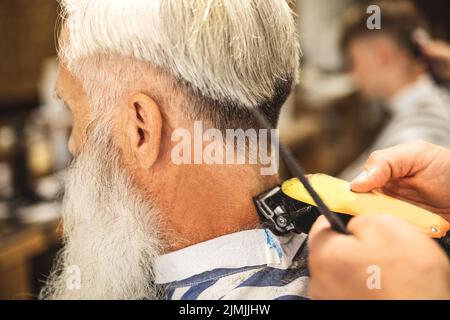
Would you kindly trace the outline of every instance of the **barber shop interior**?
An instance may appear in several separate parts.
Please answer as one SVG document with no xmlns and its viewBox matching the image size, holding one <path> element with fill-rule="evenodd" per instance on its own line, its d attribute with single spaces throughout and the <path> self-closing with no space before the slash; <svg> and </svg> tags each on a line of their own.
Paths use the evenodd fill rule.
<svg viewBox="0 0 450 320">
<path fill-rule="evenodd" d="M 258 306 L 281 300 L 450 300 L 450 2 L 446 0 L 87 0 L 0 0 L 0 300 L 260 300 Z M 179 315 L 213 316 L 198 306 L 180 305 L 174 312 Z M 244 309 L 250 317 L 276 311 L 255 308 Z"/>
</svg>

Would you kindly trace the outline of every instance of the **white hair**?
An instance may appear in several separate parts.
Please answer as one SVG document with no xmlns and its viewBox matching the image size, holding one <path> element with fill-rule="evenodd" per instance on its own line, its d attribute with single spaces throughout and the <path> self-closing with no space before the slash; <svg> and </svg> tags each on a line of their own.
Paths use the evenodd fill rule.
<svg viewBox="0 0 450 320">
<path fill-rule="evenodd" d="M 61 0 L 68 32 L 68 40 L 62 44 L 60 55 L 66 62 L 70 69 L 78 60 L 98 55 L 117 55 L 144 61 L 166 72 L 182 83 L 186 84 L 200 95 L 216 101 L 227 101 L 236 105 L 250 108 L 272 100 L 276 93 L 276 85 L 278 81 L 291 81 L 296 78 L 299 65 L 300 51 L 293 14 L 286 0 Z"/>
<path fill-rule="evenodd" d="M 135 188 L 130 178 L 121 166 L 119 151 L 112 142 L 111 135 L 105 125 L 99 124 L 93 129 L 93 134 L 86 145 L 88 149 L 77 157 L 68 172 L 63 207 L 62 225 L 64 246 L 60 253 L 46 284 L 40 295 L 40 299 L 151 299 L 164 298 L 163 289 L 154 284 L 152 267 L 154 259 L 159 255 L 162 247 L 160 233 L 159 219 L 151 199 Z"/>
</svg>

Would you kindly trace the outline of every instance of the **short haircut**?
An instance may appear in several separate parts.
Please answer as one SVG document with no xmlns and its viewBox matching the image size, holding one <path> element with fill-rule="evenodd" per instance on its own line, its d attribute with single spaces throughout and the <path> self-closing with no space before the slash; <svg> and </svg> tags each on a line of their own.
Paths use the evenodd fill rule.
<svg viewBox="0 0 450 320">
<path fill-rule="evenodd" d="M 103 55 L 117 55 L 145 62 L 173 78 L 181 92 L 193 99 L 191 114 L 209 120 L 218 128 L 258 127 L 251 109 L 260 110 L 270 121 L 272 125 L 276 125 L 281 107 L 291 90 L 299 68 L 300 50 L 295 21 L 287 0 L 146 0 L 61 0 L 64 16 L 68 31 L 68 40 L 61 46 L 60 57 L 66 61 L 70 70 L 76 70 L 75 64 Z"/>
</svg>

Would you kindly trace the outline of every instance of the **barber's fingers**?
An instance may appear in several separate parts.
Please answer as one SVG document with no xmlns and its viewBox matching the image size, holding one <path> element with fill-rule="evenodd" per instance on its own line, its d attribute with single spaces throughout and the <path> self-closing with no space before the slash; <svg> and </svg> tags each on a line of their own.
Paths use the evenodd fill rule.
<svg viewBox="0 0 450 320">
<path fill-rule="evenodd" d="M 378 188 L 382 188 L 392 179 L 396 179 L 410 176 L 420 170 L 424 167 L 423 159 L 428 149 L 432 148 L 431 144 L 421 141 L 416 141 L 411 143 L 403 144 L 383 150 L 373 152 L 368 159 L 361 174 L 357 178 L 351 182 L 351 189 L 356 192 L 368 192 Z"/>
<path fill-rule="evenodd" d="M 395 240 L 399 234 L 409 234 L 413 228 L 407 223 L 397 218 L 387 215 L 373 215 L 371 216 L 360 216 L 352 218 L 346 227 L 350 235 L 341 234 L 333 231 L 323 217 L 319 217 L 310 232 L 309 239 L 309 247 L 314 266 L 331 258 L 344 255 L 351 252 L 357 248 L 363 243 L 377 243 L 382 246 L 387 245 Z"/>
<path fill-rule="evenodd" d="M 320 252 L 324 251 L 329 250 L 330 246 L 333 247 L 338 243 L 340 243 L 343 241 L 349 241 L 351 237 L 347 235 L 340 234 L 332 230 L 329 223 L 324 216 L 320 216 L 316 221 L 312 227 L 309 233 L 308 243 L 310 248 L 311 252 Z"/>
<path fill-rule="evenodd" d="M 339 241 L 344 241 L 343 239 L 354 241 L 358 241 L 373 236 L 377 237 L 386 232 L 396 231 L 400 228 L 404 227 L 408 228 L 412 227 L 409 224 L 398 218 L 385 214 L 378 215 L 362 216 L 353 217 L 347 225 L 347 230 L 350 235 L 344 235 L 336 232 L 331 229 L 330 224 L 324 216 L 319 216 L 309 232 L 309 243 L 311 250 L 324 244 L 324 241 L 339 239 Z"/>
<path fill-rule="evenodd" d="M 316 220 L 312 227 L 311 228 L 309 234 L 309 239 L 311 239 L 315 237 L 318 233 L 330 228 L 331 228 L 330 224 L 326 218 L 322 215 L 320 215 Z"/>
<path fill-rule="evenodd" d="M 310 232 L 308 241 L 309 253 L 308 264 L 311 276 L 315 284 L 328 277 L 325 275 L 335 272 L 335 266 L 340 266 L 345 263 L 349 256 L 356 251 L 358 247 L 358 243 L 355 237 L 338 233 L 332 230 L 329 224 L 323 216 L 320 216 L 316 222 Z M 311 292 L 315 292 L 314 291 L 311 287 Z"/>
<path fill-rule="evenodd" d="M 347 225 L 347 229 L 349 233 L 359 240 L 362 240 L 366 238 L 379 237 L 387 234 L 394 233 L 397 228 L 405 227 L 409 228 L 410 226 L 405 222 L 395 217 L 383 214 L 378 215 L 374 215 L 360 216 L 352 218 Z"/>
<path fill-rule="evenodd" d="M 393 176 L 391 163 L 392 159 L 392 152 L 385 150 L 383 151 L 377 151 L 371 154 L 362 171 L 360 175 L 352 181 L 350 185 L 352 190 L 356 192 L 368 192 L 373 190 L 379 188 L 383 187 Z"/>
</svg>

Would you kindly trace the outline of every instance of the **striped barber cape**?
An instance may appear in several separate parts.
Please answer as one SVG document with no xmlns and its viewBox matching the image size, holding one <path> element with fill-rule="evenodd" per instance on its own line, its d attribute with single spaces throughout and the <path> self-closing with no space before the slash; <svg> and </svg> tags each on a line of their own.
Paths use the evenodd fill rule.
<svg viewBox="0 0 450 320">
<path fill-rule="evenodd" d="M 156 283 L 166 287 L 167 298 L 173 300 L 254 300 L 291 300 L 306 299 L 309 280 L 307 265 L 306 234 L 294 234 L 287 236 L 275 236 L 269 229 L 254 229 L 226 235 L 173 252 L 158 257 L 154 265 Z"/>
</svg>

